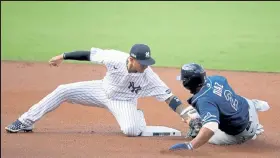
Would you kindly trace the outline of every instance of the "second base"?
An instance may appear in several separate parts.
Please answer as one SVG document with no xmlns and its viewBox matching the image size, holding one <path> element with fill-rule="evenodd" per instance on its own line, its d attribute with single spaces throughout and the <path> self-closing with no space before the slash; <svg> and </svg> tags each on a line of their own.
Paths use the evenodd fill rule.
<svg viewBox="0 0 280 158">
<path fill-rule="evenodd" d="M 175 129 L 163 126 L 147 126 L 145 130 L 142 132 L 141 136 L 182 136 L 180 131 Z"/>
</svg>

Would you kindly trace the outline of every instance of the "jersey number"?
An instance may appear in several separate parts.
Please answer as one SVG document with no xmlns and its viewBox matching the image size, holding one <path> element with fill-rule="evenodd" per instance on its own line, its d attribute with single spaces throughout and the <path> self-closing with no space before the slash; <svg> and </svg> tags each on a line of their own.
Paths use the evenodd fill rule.
<svg viewBox="0 0 280 158">
<path fill-rule="evenodd" d="M 225 97 L 227 101 L 229 101 L 232 108 L 236 111 L 238 110 L 238 102 L 234 97 L 233 99 L 233 95 L 231 91 L 227 90 L 225 90 L 224 93 L 224 97 Z M 223 87 L 224 89 L 223 85 L 220 84 L 216 82 L 215 81 L 213 89 L 213 93 L 221 97 L 222 95 Z"/>
<path fill-rule="evenodd" d="M 224 95 L 227 101 L 229 101 L 233 109 L 236 111 L 238 110 L 238 100 L 235 99 L 231 96 L 233 96 L 231 92 L 232 91 L 226 90 L 224 91 Z"/>
</svg>

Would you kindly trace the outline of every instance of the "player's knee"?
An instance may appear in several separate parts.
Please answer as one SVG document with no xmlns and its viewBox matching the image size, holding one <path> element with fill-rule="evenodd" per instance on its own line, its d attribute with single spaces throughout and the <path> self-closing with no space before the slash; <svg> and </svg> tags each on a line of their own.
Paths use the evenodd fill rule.
<svg viewBox="0 0 280 158">
<path fill-rule="evenodd" d="M 68 87 L 64 84 L 60 85 L 55 89 L 57 92 L 65 92 L 67 88 Z"/>
<path fill-rule="evenodd" d="M 55 90 L 57 95 L 59 95 L 63 98 L 64 97 L 66 97 L 67 93 L 69 90 L 69 86 L 66 85 L 68 84 L 61 84 L 63 85 L 59 85 Z"/>
<path fill-rule="evenodd" d="M 220 145 L 220 142 L 216 141 L 213 139 L 209 139 L 208 142 L 210 144 L 216 145 Z"/>
<path fill-rule="evenodd" d="M 232 145 L 239 144 L 241 143 L 241 139 L 239 142 L 239 140 L 234 138 L 235 137 L 227 138 L 222 138 L 216 137 L 216 138 L 214 137 L 213 139 L 213 137 L 209 139 L 208 143 L 210 144 L 223 146 L 224 145 Z"/>
<path fill-rule="evenodd" d="M 124 128 L 122 128 L 123 135 L 124 133 L 125 135 L 130 137 L 134 137 L 138 136 L 142 133 L 143 129 L 142 129 L 138 126 L 128 126 Z"/>
</svg>

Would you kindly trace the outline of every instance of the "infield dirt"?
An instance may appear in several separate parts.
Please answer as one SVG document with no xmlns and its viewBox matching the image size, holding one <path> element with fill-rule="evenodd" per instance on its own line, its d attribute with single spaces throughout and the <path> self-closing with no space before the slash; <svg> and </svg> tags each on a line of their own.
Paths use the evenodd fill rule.
<svg viewBox="0 0 280 158">
<path fill-rule="evenodd" d="M 92 157 L 154 157 L 208 157 L 223 158 L 264 157 L 273 158 L 280 157 L 280 115 L 279 117 L 280 106 L 278 102 L 280 97 L 278 90 L 280 89 L 280 73 L 252 73 L 246 72 L 208 71 L 208 75 L 212 75 L 216 74 L 225 76 L 234 88 L 239 94 L 251 99 L 255 98 L 266 101 L 272 106 L 270 110 L 259 114 L 261 123 L 264 127 L 265 133 L 256 139 L 241 145 L 227 146 L 216 146 L 207 144 L 195 151 L 168 152 L 167 149 L 172 145 L 178 142 L 187 141 L 182 137 L 126 137 L 122 134 L 118 125 L 115 119 L 107 110 L 99 108 L 64 103 L 54 111 L 47 114 L 35 124 L 35 128 L 33 133 L 6 134 L 4 127 L 14 121 L 23 113 L 45 96 L 52 91 L 59 85 L 74 82 L 102 79 L 106 72 L 106 68 L 99 65 L 77 64 L 63 64 L 59 67 L 51 67 L 46 63 L 19 62 L 1 61 L 1 140 L 1 154 L 3 158 L 33 158 Z M 138 103 L 138 107 L 144 111 L 146 121 L 148 125 L 162 125 L 174 128 L 186 132 L 187 128 L 178 115 L 171 110 L 164 102 L 159 102 L 153 98 L 141 98 Z M 170 68 L 153 68 L 154 70 L 179 98 L 185 101 L 190 96 L 175 79 L 180 69 Z"/>
</svg>

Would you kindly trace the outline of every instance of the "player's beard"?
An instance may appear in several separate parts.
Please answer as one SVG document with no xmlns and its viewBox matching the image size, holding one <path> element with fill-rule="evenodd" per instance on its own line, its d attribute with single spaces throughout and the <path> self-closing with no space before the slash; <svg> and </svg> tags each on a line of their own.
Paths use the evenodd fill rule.
<svg viewBox="0 0 280 158">
<path fill-rule="evenodd" d="M 128 72 L 129 73 L 137 73 L 138 71 L 134 69 L 132 64 L 130 63 L 128 59 L 127 58 L 126 64 Z"/>
</svg>

